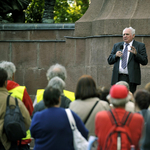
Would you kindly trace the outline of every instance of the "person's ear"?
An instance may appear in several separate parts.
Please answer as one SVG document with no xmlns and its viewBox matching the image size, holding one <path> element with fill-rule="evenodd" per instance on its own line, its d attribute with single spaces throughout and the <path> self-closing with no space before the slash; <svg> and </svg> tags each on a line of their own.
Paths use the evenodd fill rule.
<svg viewBox="0 0 150 150">
<path fill-rule="evenodd" d="M 61 95 L 59 98 L 59 106 L 61 103 Z"/>
<path fill-rule="evenodd" d="M 4 86 L 6 89 L 7 85 L 7 79 L 4 83 Z"/>
</svg>

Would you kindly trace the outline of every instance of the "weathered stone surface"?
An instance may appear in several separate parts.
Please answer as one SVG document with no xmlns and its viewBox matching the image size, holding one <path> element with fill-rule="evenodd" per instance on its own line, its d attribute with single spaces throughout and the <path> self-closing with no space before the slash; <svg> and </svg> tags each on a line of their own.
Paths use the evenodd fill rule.
<svg viewBox="0 0 150 150">
<path fill-rule="evenodd" d="M 38 56 L 37 60 L 38 64 L 38 68 L 49 68 L 49 66 L 55 63 L 56 63 L 55 58 L 55 42 L 51 42 L 47 43 L 47 42 L 45 43 L 40 43 L 39 45 Z"/>
<path fill-rule="evenodd" d="M 26 69 L 24 75 L 24 85 L 26 85 L 28 92 L 30 95 L 36 95 L 37 89 L 43 89 L 47 86 L 48 80 L 47 82 L 46 74 L 47 70 L 43 69 Z"/>
<path fill-rule="evenodd" d="M 55 40 L 56 39 L 56 35 L 55 31 L 51 30 L 53 31 L 31 31 L 30 34 L 30 40 Z"/>
<path fill-rule="evenodd" d="M 29 32 L 25 31 L 1 31 L 1 39 L 2 41 L 5 40 L 3 41 L 8 40 L 30 40 L 28 38 Z"/>
<path fill-rule="evenodd" d="M 65 62 L 64 60 L 67 58 L 65 57 L 68 57 L 65 52 L 66 48 L 65 46 L 65 42 L 57 42 L 59 43 L 55 44 L 55 52 L 56 62 L 60 64 L 64 65 L 64 61 Z"/>
<path fill-rule="evenodd" d="M 15 79 L 14 78 L 15 82 L 16 82 L 22 86 L 26 85 L 24 83 L 24 81 L 25 69 L 22 69 L 16 68 Z"/>
<path fill-rule="evenodd" d="M 72 66 L 70 67 L 66 67 L 67 73 L 66 88 L 68 90 L 75 92 L 76 86 L 79 78 L 84 74 L 85 74 L 85 66 Z"/>
<path fill-rule="evenodd" d="M 75 52 L 76 48 L 75 50 L 76 44 L 76 40 L 74 39 L 67 39 L 66 44 L 65 54 L 64 65 L 69 67 L 70 66 L 74 66 L 75 62 L 75 55 L 77 54 Z"/>
<path fill-rule="evenodd" d="M 36 43 L 24 43 L 18 42 L 20 43 L 13 43 L 12 46 L 12 62 L 14 62 L 17 67 L 20 68 L 25 69 L 23 68 L 37 67 L 37 52 L 38 44 Z"/>
<path fill-rule="evenodd" d="M 93 39 L 90 38 L 86 39 L 86 41 L 85 46 L 86 44 L 85 53 L 85 64 L 88 68 L 90 66 L 91 58 L 91 54 L 92 44 L 92 40 Z"/>
<path fill-rule="evenodd" d="M 110 87 L 111 86 L 110 83 L 112 75 L 112 67 L 111 67 L 107 65 L 103 66 L 98 66 L 97 69 L 97 85 L 101 87 L 104 87 L 102 86 L 106 87 Z"/>
<path fill-rule="evenodd" d="M 5 60 L 10 61 L 10 43 L 9 42 L 7 43 L 3 43 L 3 41 L 0 45 L 0 61 Z"/>
<path fill-rule="evenodd" d="M 149 10 L 150 5 L 149 0 L 142 1 L 136 0 L 128 0 L 124 1 L 116 0 L 92 0 L 89 8 L 86 12 L 75 24 L 75 36 L 80 37 L 110 34 L 108 35 L 121 34 L 123 29 L 126 27 L 131 26 L 135 28 L 136 30 L 136 34 L 146 34 L 146 35 L 150 34 L 150 18 L 149 20 L 150 8 Z"/>
<path fill-rule="evenodd" d="M 142 38 L 144 43 L 145 43 L 146 48 L 149 61 L 148 62 L 148 66 L 150 66 L 150 37 L 146 37 Z M 149 81 L 150 83 L 150 78 Z M 147 74 L 147 76 L 148 76 L 148 75 Z"/>
<path fill-rule="evenodd" d="M 142 81 L 141 85 L 140 85 L 136 88 L 140 89 L 143 89 L 148 82 L 150 82 L 149 75 L 150 77 L 150 72 L 149 65 L 147 66 L 142 66 L 141 68 L 141 72 L 142 80 L 140 81 Z"/>
<path fill-rule="evenodd" d="M 86 41 L 83 39 L 76 39 L 76 49 L 75 62 L 75 66 L 85 66 L 85 48 L 86 50 L 85 43 Z"/>
<path fill-rule="evenodd" d="M 65 40 L 65 36 L 71 36 L 71 38 L 74 34 L 74 30 L 56 30 L 55 33 L 56 39 L 59 40 Z"/>
</svg>

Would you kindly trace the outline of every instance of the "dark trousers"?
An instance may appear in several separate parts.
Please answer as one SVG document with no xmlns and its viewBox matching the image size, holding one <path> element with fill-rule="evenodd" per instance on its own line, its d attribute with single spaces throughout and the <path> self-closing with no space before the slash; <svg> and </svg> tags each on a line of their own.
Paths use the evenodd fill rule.
<svg viewBox="0 0 150 150">
<path fill-rule="evenodd" d="M 129 85 L 130 90 L 133 94 L 136 90 L 137 84 L 133 83 L 130 83 L 129 80 L 129 76 L 125 74 L 119 74 L 118 82 L 119 81 L 126 81 Z"/>
<path fill-rule="evenodd" d="M 18 143 L 11 143 L 11 146 L 9 150 L 19 150 L 17 144 Z M 5 150 L 4 145 L 3 147 L 2 143 L 0 143 L 0 150 Z"/>
<path fill-rule="evenodd" d="M 22 145 L 18 146 L 17 143 L 11 143 L 11 146 L 9 150 L 30 150 L 30 149 L 29 145 L 25 144 L 27 145 Z M 2 143 L 0 143 L 0 150 L 5 150 L 4 145 L 3 147 Z"/>
</svg>

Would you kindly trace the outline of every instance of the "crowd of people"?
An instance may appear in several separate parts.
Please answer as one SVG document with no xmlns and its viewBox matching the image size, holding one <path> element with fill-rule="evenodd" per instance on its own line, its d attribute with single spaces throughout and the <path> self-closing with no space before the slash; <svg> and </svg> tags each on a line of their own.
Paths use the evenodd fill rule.
<svg viewBox="0 0 150 150">
<path fill-rule="evenodd" d="M 144 120 L 147 121 L 147 125 L 150 124 L 148 120 L 150 111 L 148 110 L 150 101 L 150 94 L 149 90 L 150 84 L 146 84 L 144 89 L 140 90 L 136 90 L 134 94 L 130 91 L 129 84 L 125 81 L 120 81 L 111 87 L 97 87 L 95 82 L 91 75 L 82 75 L 77 82 L 77 84 L 74 96 L 75 100 L 71 100 L 63 93 L 66 84 L 65 81 L 67 73 L 65 67 L 59 64 L 52 65 L 50 68 L 55 68 L 50 71 L 47 75 L 53 74 L 52 78 L 48 78 L 48 83 L 46 87 L 42 92 L 41 100 L 37 101 L 38 96 L 36 95 L 34 106 L 25 86 L 21 86 L 14 81 L 14 77 L 16 69 L 14 64 L 11 62 L 4 61 L 0 63 L 0 94 L 3 95 L 3 104 L 1 104 L 1 112 L 2 120 L 4 119 L 4 115 L 6 104 L 6 96 L 10 94 L 13 97 L 17 97 L 21 111 L 26 111 L 23 114 L 26 124 L 28 133 L 26 138 L 22 139 L 21 144 L 21 150 L 29 150 L 30 148 L 31 137 L 35 139 L 34 150 L 49 149 L 53 149 L 57 150 L 61 149 L 68 150 L 73 150 L 73 138 L 72 131 L 64 108 L 70 108 L 76 123 L 78 129 L 84 137 L 88 140 L 90 136 L 94 136 L 98 137 L 98 144 L 93 145 L 93 149 L 97 150 L 105 149 L 105 145 L 106 139 L 113 122 L 110 118 L 109 110 L 111 110 L 117 120 L 117 122 L 121 124 L 121 123 L 130 111 L 131 113 L 128 123 L 128 127 L 131 133 L 131 137 L 132 143 L 137 150 L 141 147 L 148 146 L 150 145 L 149 137 L 148 133 L 150 132 L 148 128 L 144 124 Z M 0 149 L 4 149 L 13 150 L 17 143 L 11 142 L 8 141 L 2 129 L 3 125 L 1 127 Z"/>
<path fill-rule="evenodd" d="M 136 86 L 141 83 L 140 75 L 134 79 L 130 74 L 133 72 L 125 69 L 127 67 L 133 66 L 133 61 L 137 68 L 137 73 L 139 69 L 139 63 L 146 65 L 147 63 L 147 58 L 145 48 L 143 44 L 133 41 L 134 35 L 133 28 L 127 28 L 123 30 L 124 42 L 129 43 L 132 49 L 128 51 L 133 54 L 128 55 L 130 63 L 124 68 L 120 69 L 123 58 L 120 60 L 123 52 L 120 52 L 120 47 L 121 43 L 115 45 L 108 59 L 109 64 L 114 64 L 114 66 L 118 73 L 116 78 L 116 72 L 113 73 L 112 80 L 112 86 L 108 87 L 97 87 L 93 77 L 85 74 L 80 77 L 77 82 L 75 93 L 65 90 L 66 85 L 65 81 L 67 77 L 67 72 L 65 67 L 58 63 L 51 66 L 47 71 L 46 75 L 48 82 L 44 89 L 37 90 L 36 96 L 33 103 L 29 95 L 25 86 L 22 86 L 15 82 L 14 79 L 16 68 L 12 62 L 4 61 L 0 62 L 0 94 L 1 98 L 0 105 L 0 150 L 30 150 L 30 146 L 31 138 L 34 138 L 34 150 L 48 149 L 57 150 L 74 150 L 73 139 L 73 134 L 65 109 L 69 108 L 74 118 L 77 127 L 83 137 L 88 140 L 92 136 L 97 137 L 97 143 L 93 143 L 91 150 L 125 150 L 130 149 L 131 145 L 136 150 L 146 150 L 150 149 L 150 137 L 149 139 L 150 131 L 150 112 L 149 108 L 150 100 L 150 83 L 146 84 L 144 89 L 136 89 Z M 8 95 L 11 95 L 10 103 L 13 105 L 15 96 L 18 100 L 19 107 L 23 115 L 26 128 L 26 137 L 21 140 L 21 143 L 9 141 L 3 129 L 6 106 L 6 99 Z M 142 47 L 142 52 L 139 51 Z M 135 43 L 135 46 L 131 45 Z M 118 69 L 115 66 L 117 65 Z M 126 49 L 124 45 L 124 49 Z"/>
</svg>

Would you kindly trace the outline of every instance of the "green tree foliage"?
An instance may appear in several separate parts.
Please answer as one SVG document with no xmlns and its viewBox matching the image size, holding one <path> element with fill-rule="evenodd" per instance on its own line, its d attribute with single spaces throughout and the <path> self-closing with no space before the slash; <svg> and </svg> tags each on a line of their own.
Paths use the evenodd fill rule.
<svg viewBox="0 0 150 150">
<path fill-rule="evenodd" d="M 25 23 L 41 23 L 42 21 L 43 14 L 44 10 L 44 0 L 32 0 L 32 1 L 29 5 L 25 12 L 26 12 L 25 21 Z"/>
<path fill-rule="evenodd" d="M 57 23 L 74 23 L 80 18 L 81 18 L 84 13 L 85 13 L 89 6 L 89 0 L 56 0 L 56 3 L 54 9 L 54 22 Z M 26 11 L 26 23 L 41 23 L 42 21 L 43 14 L 44 10 L 44 0 L 32 0 L 32 1 L 28 7 Z"/>
</svg>

